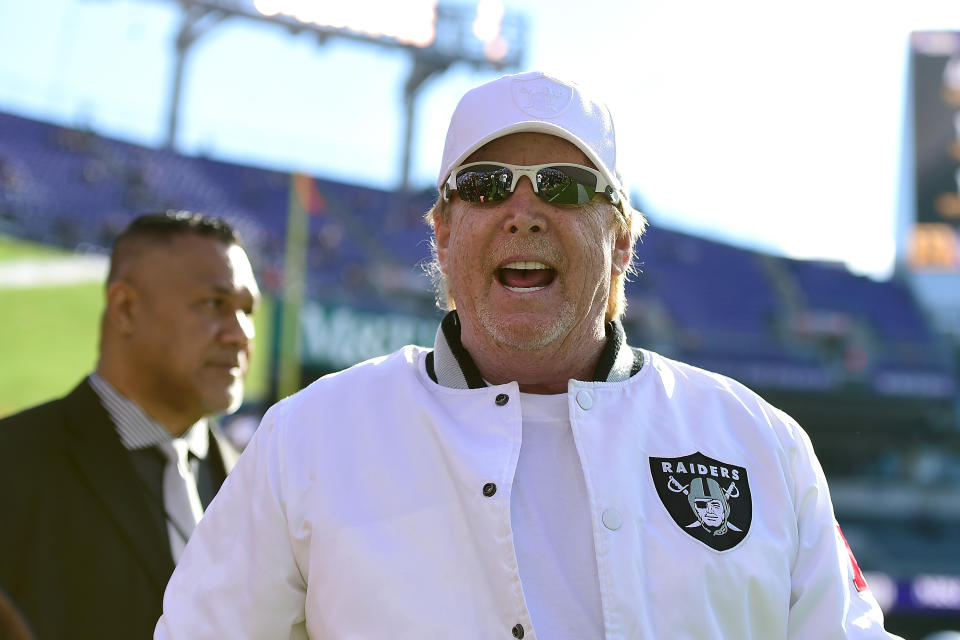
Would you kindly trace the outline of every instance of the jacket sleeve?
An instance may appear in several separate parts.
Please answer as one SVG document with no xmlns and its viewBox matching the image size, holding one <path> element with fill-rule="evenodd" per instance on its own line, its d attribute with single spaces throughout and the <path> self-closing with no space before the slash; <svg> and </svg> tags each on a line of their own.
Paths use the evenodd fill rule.
<svg viewBox="0 0 960 640">
<path fill-rule="evenodd" d="M 163 600 L 163 613 L 155 629 L 155 640 L 211 640 L 257 638 L 307 638 L 304 614 L 306 586 L 291 547 L 284 508 L 282 474 L 284 451 L 279 441 L 285 402 L 268 410 L 255 435 L 196 528 L 167 586 Z"/>
<path fill-rule="evenodd" d="M 794 438 L 790 459 L 794 492 L 794 505 L 797 521 L 798 545 L 791 572 L 791 594 L 788 624 L 788 640 L 889 640 L 899 638 L 883 629 L 883 614 L 876 600 L 856 566 L 854 558 L 837 524 L 825 477 L 808 436 L 793 420 L 781 413 Z"/>
</svg>

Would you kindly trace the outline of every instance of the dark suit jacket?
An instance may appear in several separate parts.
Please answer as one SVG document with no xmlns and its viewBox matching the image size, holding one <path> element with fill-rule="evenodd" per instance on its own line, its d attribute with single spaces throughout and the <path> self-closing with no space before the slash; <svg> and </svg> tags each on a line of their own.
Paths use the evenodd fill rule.
<svg viewBox="0 0 960 640">
<path fill-rule="evenodd" d="M 0 589 L 8 593 L 33 627 L 38 640 L 68 639 L 150 639 L 161 612 L 163 590 L 174 568 L 162 511 L 140 478 L 109 417 L 86 380 L 65 397 L 0 420 Z M 210 451 L 229 471 L 238 455 L 218 431 L 213 430 Z"/>
</svg>

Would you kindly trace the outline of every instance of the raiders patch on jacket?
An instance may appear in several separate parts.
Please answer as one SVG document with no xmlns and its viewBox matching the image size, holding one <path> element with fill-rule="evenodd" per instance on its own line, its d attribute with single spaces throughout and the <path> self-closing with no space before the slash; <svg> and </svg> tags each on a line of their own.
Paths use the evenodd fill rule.
<svg viewBox="0 0 960 640">
<path fill-rule="evenodd" d="M 715 550 L 724 551 L 733 548 L 747 535 L 752 519 L 752 502 L 746 469 L 741 467 L 710 458 L 698 451 L 689 455 L 677 458 L 650 457 L 650 467 L 654 485 L 661 500 L 677 525 L 688 534 Z"/>
</svg>

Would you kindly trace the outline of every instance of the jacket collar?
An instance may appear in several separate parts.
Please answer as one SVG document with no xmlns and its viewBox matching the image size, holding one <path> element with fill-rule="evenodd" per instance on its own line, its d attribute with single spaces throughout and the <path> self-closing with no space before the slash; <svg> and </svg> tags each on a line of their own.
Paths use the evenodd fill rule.
<svg viewBox="0 0 960 640">
<path fill-rule="evenodd" d="M 461 389 L 475 389 L 487 386 L 470 355 L 461 343 L 461 325 L 456 311 L 450 311 L 443 319 L 436 335 L 434 349 L 427 357 L 427 372 L 434 381 L 446 387 Z M 618 320 L 606 324 L 606 342 L 592 379 L 596 382 L 618 382 L 626 380 L 640 370 L 643 365 L 643 351 L 628 346 L 622 325 Z"/>
</svg>

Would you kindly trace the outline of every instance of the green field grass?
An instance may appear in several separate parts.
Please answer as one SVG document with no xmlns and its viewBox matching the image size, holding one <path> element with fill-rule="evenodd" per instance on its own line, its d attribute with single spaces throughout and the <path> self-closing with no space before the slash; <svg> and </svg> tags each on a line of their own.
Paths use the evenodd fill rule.
<svg viewBox="0 0 960 640">
<path fill-rule="evenodd" d="M 0 417 L 67 393 L 95 366 L 99 335 L 99 320 L 103 306 L 103 283 L 43 286 L 26 289 L 4 288 L 0 283 Z M 246 401 L 265 400 L 268 390 L 273 303 L 266 299 L 254 317 L 258 337 L 247 383 Z M 64 252 L 0 236 L 0 264 L 9 260 L 65 255 Z"/>
<path fill-rule="evenodd" d="M 60 256 L 69 254 L 63 250 L 45 245 L 29 242 L 3 235 L 0 235 L 0 262 L 17 259 L 28 258 L 34 258 L 48 256 Z"/>
<path fill-rule="evenodd" d="M 102 284 L 92 283 L 80 285 L 56 286 L 25 289 L 0 289 L 0 361 L 0 416 L 41 401 L 64 395 L 95 365 L 99 317 L 102 307 Z"/>
</svg>

